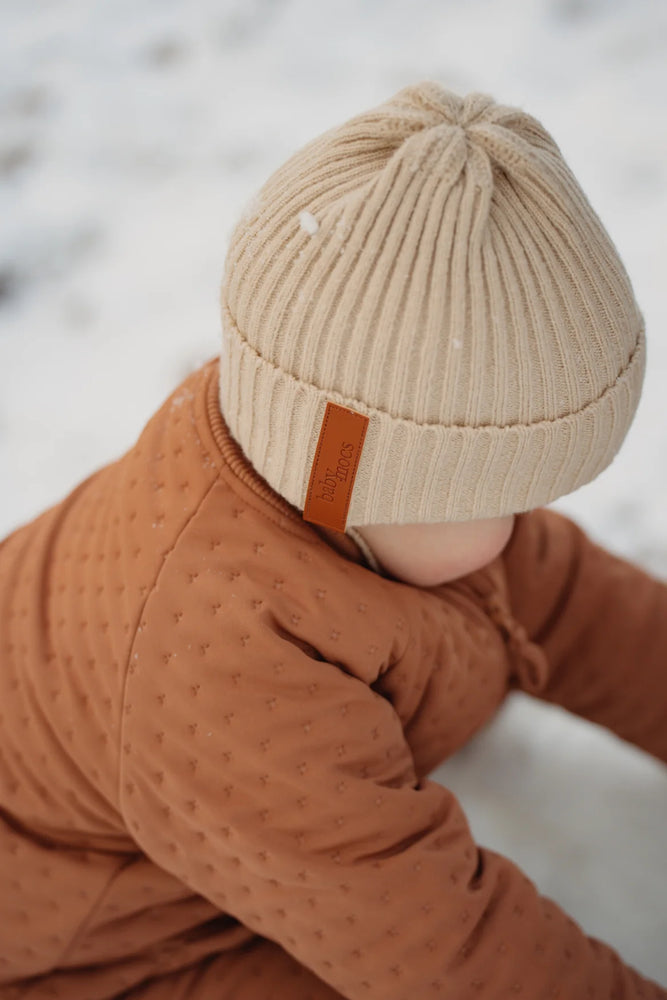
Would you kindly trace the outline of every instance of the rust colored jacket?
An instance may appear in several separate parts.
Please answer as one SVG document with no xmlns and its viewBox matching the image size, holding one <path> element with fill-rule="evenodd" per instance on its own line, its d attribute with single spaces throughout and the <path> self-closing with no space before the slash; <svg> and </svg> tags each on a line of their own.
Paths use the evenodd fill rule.
<svg viewBox="0 0 667 1000">
<path fill-rule="evenodd" d="M 666 1000 L 667 991 L 623 962 L 611 947 L 587 935 L 509 859 L 475 843 L 459 801 L 428 775 L 490 719 L 510 690 L 520 689 L 598 723 L 667 764 L 667 585 L 597 546 L 571 521 L 548 509 L 519 515 L 507 550 L 489 566 L 454 583 L 421 589 L 373 571 L 352 538 L 305 522 L 251 467 L 226 428 L 218 407 L 218 360 L 214 358 L 177 387 L 124 456 L 90 476 L 62 501 L 0 543 L 0 997 L 102 1000 L 113 997 L 325 1000 L 424 1000 L 515 997 L 527 1000 Z"/>
</svg>

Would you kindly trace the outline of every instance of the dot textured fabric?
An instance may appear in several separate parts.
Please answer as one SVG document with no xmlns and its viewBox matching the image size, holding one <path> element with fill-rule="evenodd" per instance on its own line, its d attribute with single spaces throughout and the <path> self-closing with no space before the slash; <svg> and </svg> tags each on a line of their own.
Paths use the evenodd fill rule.
<svg viewBox="0 0 667 1000">
<path fill-rule="evenodd" d="M 460 801 L 428 775 L 491 719 L 510 691 L 522 690 L 593 720 L 667 764 L 667 587 L 595 545 L 571 521 L 543 509 L 520 515 L 506 552 L 483 570 L 450 584 L 424 590 L 372 571 L 352 537 L 310 525 L 254 471 L 218 411 L 219 361 L 213 358 L 172 393 L 125 455 L 94 473 L 57 504 L 0 543 L 0 998 L 83 1000 L 408 1000 L 524 997 L 569 1000 L 667 1000 L 667 990 L 643 976 L 606 944 L 589 936 L 509 859 L 475 842 Z"/>
<path fill-rule="evenodd" d="M 501 516 L 545 504 L 593 479 L 612 461 L 630 426 L 640 395 L 645 365 L 644 320 L 618 252 L 550 134 L 534 116 L 477 92 L 461 97 L 430 80 L 402 89 L 385 102 L 321 134 L 291 156 L 264 184 L 238 221 L 231 236 L 222 284 L 223 364 L 219 403 L 230 431 L 258 473 L 289 502 L 303 511 L 319 434 L 328 400 L 366 415 L 369 422 L 345 525 L 452 521 Z"/>
</svg>

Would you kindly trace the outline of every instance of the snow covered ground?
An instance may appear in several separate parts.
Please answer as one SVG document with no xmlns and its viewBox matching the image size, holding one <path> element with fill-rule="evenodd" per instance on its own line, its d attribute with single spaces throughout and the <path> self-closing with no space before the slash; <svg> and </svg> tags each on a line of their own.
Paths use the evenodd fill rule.
<svg viewBox="0 0 667 1000">
<path fill-rule="evenodd" d="M 39 4 L 2 0 L 0 30 L 0 537 L 63 497 L 80 479 L 128 449 L 151 414 L 185 374 L 218 351 L 218 288 L 227 238 L 243 207 L 270 172 L 307 140 L 419 79 L 433 78 L 459 92 L 483 90 L 536 114 L 551 131 L 622 254 L 648 324 L 649 367 L 639 413 L 619 457 L 598 480 L 554 505 L 574 517 L 599 541 L 667 577 L 667 422 L 664 387 L 667 376 L 667 306 L 664 294 L 667 243 L 667 6 L 660 0 L 343 0 L 330 4 L 296 0 L 46 0 Z M 643 973 L 667 985 L 667 771 L 661 765 L 594 726 L 517 693 L 487 729 L 432 775 L 459 795 L 478 841 L 513 858 L 546 894 L 557 900 L 588 933 L 606 940 Z"/>
</svg>

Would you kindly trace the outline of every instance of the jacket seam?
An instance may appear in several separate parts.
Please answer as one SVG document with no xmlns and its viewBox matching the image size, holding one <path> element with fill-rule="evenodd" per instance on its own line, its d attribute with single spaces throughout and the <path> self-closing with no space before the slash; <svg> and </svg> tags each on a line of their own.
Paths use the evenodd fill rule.
<svg viewBox="0 0 667 1000">
<path fill-rule="evenodd" d="M 56 961 L 52 963 L 49 969 L 42 972 L 26 984 L 25 991 L 17 995 L 16 1000 L 23 1000 L 28 997 L 34 986 L 38 985 L 44 976 L 60 971 L 63 962 L 72 951 L 78 943 L 89 924 L 93 916 L 97 913 L 111 886 L 121 871 L 133 863 L 134 857 L 122 861 L 114 870 L 105 881 L 92 905 L 81 919 L 66 945 L 62 949 Z"/>
<path fill-rule="evenodd" d="M 131 642 L 129 646 L 127 659 L 123 673 L 122 693 L 119 706 L 120 714 L 119 736 L 117 747 L 118 773 L 116 797 L 118 804 L 118 810 L 125 824 L 127 832 L 135 843 L 137 842 L 127 827 L 122 801 L 123 759 L 122 749 L 123 745 L 125 728 L 125 705 L 127 694 L 129 668 L 137 636 L 137 631 L 147 604 L 155 590 L 169 558 L 175 550 L 182 536 L 192 521 L 198 514 L 211 492 L 220 482 L 220 470 L 218 469 L 215 477 L 191 514 L 182 526 L 169 549 L 165 552 L 150 589 L 141 605 L 134 628 Z"/>
</svg>

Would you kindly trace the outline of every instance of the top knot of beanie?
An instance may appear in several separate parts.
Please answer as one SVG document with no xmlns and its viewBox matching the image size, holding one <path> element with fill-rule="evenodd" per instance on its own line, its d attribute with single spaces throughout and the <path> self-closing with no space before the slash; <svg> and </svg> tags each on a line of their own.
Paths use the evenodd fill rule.
<svg viewBox="0 0 667 1000">
<path fill-rule="evenodd" d="M 220 363 L 220 406 L 229 430 L 254 468 L 276 492 L 302 511 L 327 402 L 347 407 L 368 418 L 345 524 L 413 523 L 498 517 L 543 505 L 595 478 L 613 459 L 629 428 L 639 400 L 645 366 L 644 321 L 619 254 L 551 136 L 534 116 L 477 91 L 462 98 L 432 80 L 403 88 L 386 101 L 311 140 L 270 176 L 232 229 L 221 287 L 223 342 Z"/>
</svg>

